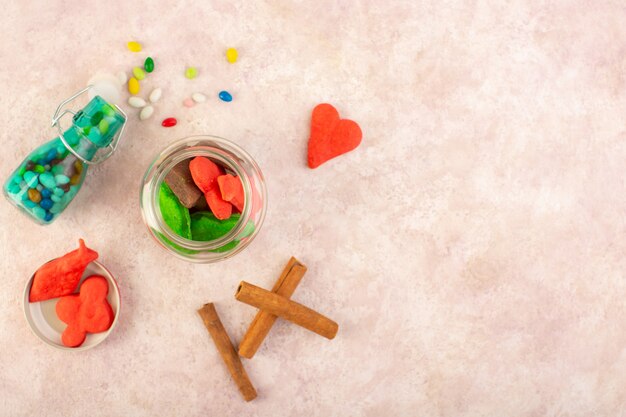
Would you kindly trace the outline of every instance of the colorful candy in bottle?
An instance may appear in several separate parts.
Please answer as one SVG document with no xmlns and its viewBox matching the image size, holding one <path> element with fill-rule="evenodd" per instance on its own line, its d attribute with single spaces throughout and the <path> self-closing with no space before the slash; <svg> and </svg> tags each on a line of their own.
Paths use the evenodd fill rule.
<svg viewBox="0 0 626 417">
<path fill-rule="evenodd" d="M 53 125 L 58 128 L 59 136 L 35 149 L 18 166 L 9 177 L 3 187 L 4 194 L 12 203 L 34 220 L 42 224 L 48 224 L 55 220 L 71 202 L 82 186 L 89 165 L 101 162 L 112 154 L 120 138 L 126 119 L 125 115 L 119 107 L 109 104 L 99 96 L 95 96 L 82 110 L 75 112 L 68 110 L 61 111 L 62 106 L 89 89 L 85 89 L 61 104 L 53 118 Z M 71 126 L 64 132 L 60 125 L 60 119 L 67 114 L 73 114 Z"/>
</svg>

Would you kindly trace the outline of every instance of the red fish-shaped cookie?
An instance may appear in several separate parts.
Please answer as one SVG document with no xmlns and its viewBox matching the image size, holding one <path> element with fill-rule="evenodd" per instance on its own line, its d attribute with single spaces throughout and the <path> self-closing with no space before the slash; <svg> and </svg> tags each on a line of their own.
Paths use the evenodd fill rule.
<svg viewBox="0 0 626 417">
<path fill-rule="evenodd" d="M 40 267 L 35 273 L 30 291 L 29 298 L 29 302 L 38 302 L 67 295 L 74 292 L 88 264 L 98 258 L 97 252 L 87 247 L 81 238 L 79 241 L 79 248 L 49 262 Z"/>
</svg>

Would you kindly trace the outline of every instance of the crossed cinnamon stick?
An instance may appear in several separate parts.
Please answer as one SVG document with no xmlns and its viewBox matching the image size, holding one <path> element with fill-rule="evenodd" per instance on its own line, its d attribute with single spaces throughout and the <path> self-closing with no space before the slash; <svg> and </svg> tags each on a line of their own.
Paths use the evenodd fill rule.
<svg viewBox="0 0 626 417">
<path fill-rule="evenodd" d="M 307 269 L 307 268 L 292 256 L 271 291 L 256 286 L 243 281 L 239 285 L 235 295 L 236 299 L 259 309 L 242 340 L 237 354 L 218 316 L 212 303 L 206 304 L 198 312 L 209 332 L 232 377 L 246 401 L 250 401 L 256 397 L 256 392 L 250 381 L 238 355 L 251 359 L 254 355 L 271 329 L 278 316 L 282 318 L 332 340 L 338 331 L 337 323 L 307 307 L 289 299 L 295 290 Z"/>
</svg>

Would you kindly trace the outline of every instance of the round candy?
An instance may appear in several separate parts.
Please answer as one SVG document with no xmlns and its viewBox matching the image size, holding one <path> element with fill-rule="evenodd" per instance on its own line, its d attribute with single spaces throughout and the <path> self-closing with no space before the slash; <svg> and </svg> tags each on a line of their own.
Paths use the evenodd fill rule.
<svg viewBox="0 0 626 417">
<path fill-rule="evenodd" d="M 185 77 L 189 79 L 192 79 L 197 77 L 197 68 L 195 67 L 187 67 L 186 71 L 185 72 Z"/>
<path fill-rule="evenodd" d="M 42 199 L 41 193 L 36 189 L 34 188 L 30 188 L 28 191 L 28 197 L 31 201 L 35 203 L 39 203 Z"/>
<path fill-rule="evenodd" d="M 172 117 L 171 117 L 163 120 L 161 124 L 162 124 L 163 127 L 172 127 L 176 125 L 177 123 L 177 119 Z"/>
<path fill-rule="evenodd" d="M 154 68 L 154 62 L 153 58 L 149 57 L 147 57 L 144 63 L 144 67 L 145 71 L 149 73 L 153 72 Z"/>
<path fill-rule="evenodd" d="M 227 102 L 231 102 L 232 100 L 232 96 L 228 91 L 222 90 L 224 91 L 219 92 L 218 97 L 223 101 Z"/>
<path fill-rule="evenodd" d="M 127 43 L 127 48 L 132 52 L 140 52 L 142 49 L 142 47 L 140 43 L 135 41 L 131 41 Z"/>
<path fill-rule="evenodd" d="M 38 183 L 38 181 L 37 174 L 31 171 L 27 171 L 23 176 L 24 180 L 29 187 L 34 188 L 35 188 Z"/>
<path fill-rule="evenodd" d="M 146 104 L 145 100 L 139 97 L 134 96 L 130 96 L 128 100 L 128 104 L 132 107 L 137 108 L 142 108 L 146 106 Z"/>
<path fill-rule="evenodd" d="M 236 49 L 234 48 L 228 48 L 226 51 L 226 58 L 229 63 L 231 63 L 231 64 L 236 62 L 238 57 L 238 53 Z"/>
<path fill-rule="evenodd" d="M 183 105 L 186 107 L 190 108 L 194 106 L 195 106 L 195 101 L 191 98 L 187 98 L 183 101 Z"/>
<path fill-rule="evenodd" d="M 139 116 L 140 118 L 140 120 L 145 120 L 151 117 L 154 111 L 154 108 L 150 105 L 146 105 L 141 111 Z"/>
<path fill-rule="evenodd" d="M 46 211 L 42 208 L 38 206 L 36 206 L 32 208 L 32 210 L 33 214 L 38 218 L 42 220 L 45 219 Z"/>
<path fill-rule="evenodd" d="M 192 94 L 192 98 L 194 102 L 199 103 L 205 102 L 207 98 L 206 97 L 204 94 L 198 92 Z"/>
<path fill-rule="evenodd" d="M 44 221 L 48 222 L 52 220 L 53 216 L 53 214 L 49 212 L 47 212 L 44 218 Z"/>
<path fill-rule="evenodd" d="M 56 175 L 55 178 L 57 184 L 63 185 L 68 184 L 70 180 L 67 176 L 63 175 Z"/>
<path fill-rule="evenodd" d="M 133 70 L 133 74 L 136 79 L 141 81 L 142 80 L 145 78 L 146 74 L 142 69 L 138 67 L 134 67 Z"/>
<path fill-rule="evenodd" d="M 109 123 L 106 119 L 102 119 L 99 124 L 98 127 L 100 131 L 101 134 L 103 135 L 107 133 L 109 128 Z"/>
<path fill-rule="evenodd" d="M 150 93 L 149 98 L 150 102 L 152 103 L 156 103 L 161 97 L 162 93 L 162 89 L 160 88 L 156 88 Z"/>
<path fill-rule="evenodd" d="M 51 199 L 43 199 L 40 201 L 40 205 L 43 209 L 48 210 L 52 207 L 54 203 L 53 202 Z"/>
<path fill-rule="evenodd" d="M 103 118 L 103 112 L 99 111 L 97 111 L 97 112 L 93 114 L 90 120 L 91 125 L 95 126 L 99 126 L 98 125 Z"/>
<path fill-rule="evenodd" d="M 130 94 L 134 95 L 138 94 L 140 90 L 140 86 L 139 82 L 135 77 L 131 77 L 128 82 L 128 90 Z"/>
<path fill-rule="evenodd" d="M 38 164 L 37 166 L 36 164 L 33 170 L 33 171 L 37 173 L 41 173 L 45 172 L 45 168 L 42 166 Z"/>
<path fill-rule="evenodd" d="M 52 194 L 50 190 L 46 188 L 45 188 L 41 190 L 41 196 L 44 198 L 49 198 Z"/>
</svg>

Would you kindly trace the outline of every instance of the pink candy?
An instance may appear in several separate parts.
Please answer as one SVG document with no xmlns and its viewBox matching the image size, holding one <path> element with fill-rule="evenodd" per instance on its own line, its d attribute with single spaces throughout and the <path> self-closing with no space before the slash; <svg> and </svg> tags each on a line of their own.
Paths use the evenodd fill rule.
<svg viewBox="0 0 626 417">
<path fill-rule="evenodd" d="M 191 98 L 187 98 L 183 101 L 183 105 L 186 107 L 190 108 L 196 105 L 193 99 Z"/>
</svg>

